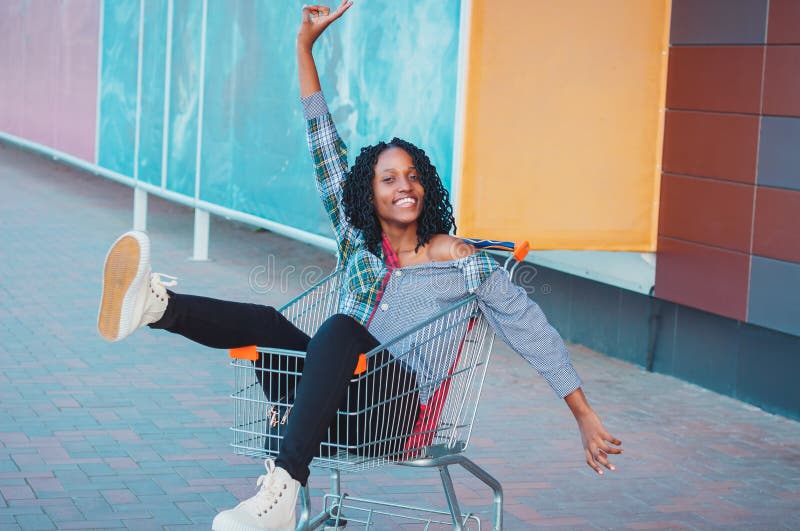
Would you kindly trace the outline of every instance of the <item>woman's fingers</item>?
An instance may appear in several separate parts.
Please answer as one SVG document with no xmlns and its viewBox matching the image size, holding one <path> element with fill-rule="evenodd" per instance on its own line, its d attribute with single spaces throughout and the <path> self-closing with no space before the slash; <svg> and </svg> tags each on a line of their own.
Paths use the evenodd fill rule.
<svg viewBox="0 0 800 531">
<path fill-rule="evenodd" d="M 590 450 L 586 448 L 585 452 L 586 456 L 586 462 L 589 467 L 595 470 L 598 474 L 603 475 L 602 467 L 596 462 L 595 458 Z"/>
<path fill-rule="evenodd" d="M 329 14 L 330 10 L 328 7 L 320 5 L 304 5 L 302 9 L 303 22 L 318 23 L 316 22 L 321 21 L 321 17 Z"/>
<path fill-rule="evenodd" d="M 341 4 L 339 6 L 333 14 L 333 18 L 337 18 L 343 14 L 346 10 L 350 8 L 353 4 L 352 0 L 342 0 Z"/>
<path fill-rule="evenodd" d="M 348 9 L 352 6 L 353 2 L 349 0 L 343 0 L 337 9 L 332 14 L 329 7 L 322 5 L 304 5 L 302 10 L 303 16 L 303 20 L 311 20 L 312 22 L 329 24 L 329 23 L 338 18 Z"/>
<path fill-rule="evenodd" d="M 604 466 L 611 471 L 615 471 L 614 465 L 609 462 L 607 455 L 603 450 L 598 448 L 598 449 L 594 457 L 596 462 L 597 462 Z"/>
<path fill-rule="evenodd" d="M 623 449 L 619 448 L 614 448 L 606 444 L 604 444 L 606 443 L 602 441 L 598 443 L 598 448 L 607 454 L 621 454 Z"/>
<path fill-rule="evenodd" d="M 622 446 L 622 441 L 614 437 L 607 432 L 603 432 L 603 440 L 608 442 L 616 446 Z M 621 454 L 624 450 L 621 448 L 606 448 L 605 451 L 612 454 Z"/>
</svg>

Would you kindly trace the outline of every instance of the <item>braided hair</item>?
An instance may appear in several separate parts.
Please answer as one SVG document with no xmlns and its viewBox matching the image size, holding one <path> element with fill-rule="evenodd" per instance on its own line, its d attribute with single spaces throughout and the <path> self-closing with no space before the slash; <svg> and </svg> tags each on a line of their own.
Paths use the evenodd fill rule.
<svg viewBox="0 0 800 531">
<path fill-rule="evenodd" d="M 374 254 L 379 254 L 382 242 L 382 229 L 374 205 L 373 181 L 374 177 L 374 168 L 381 153 L 390 148 L 400 148 L 407 152 L 412 159 L 424 191 L 422 211 L 417 221 L 417 245 L 415 250 L 428 243 L 433 235 L 455 233 L 456 227 L 448 192 L 444 187 L 435 167 L 431 162 L 425 151 L 406 141 L 395 137 L 389 143 L 383 142 L 362 148 L 352 167 L 345 175 L 342 201 L 346 218 L 356 228 L 362 232 L 368 250 Z"/>
</svg>

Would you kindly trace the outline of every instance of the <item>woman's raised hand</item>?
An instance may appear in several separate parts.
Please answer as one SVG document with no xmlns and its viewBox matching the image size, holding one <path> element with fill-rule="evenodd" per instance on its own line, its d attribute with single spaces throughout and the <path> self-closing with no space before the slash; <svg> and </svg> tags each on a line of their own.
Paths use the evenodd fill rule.
<svg viewBox="0 0 800 531">
<path fill-rule="evenodd" d="M 339 6 L 335 11 L 331 12 L 329 8 L 319 5 L 304 5 L 302 11 L 302 21 L 298 32 L 297 41 L 297 47 L 310 50 L 317 39 L 333 21 L 341 17 L 344 12 L 352 6 L 353 2 L 350 0 L 343 0 Z"/>
</svg>

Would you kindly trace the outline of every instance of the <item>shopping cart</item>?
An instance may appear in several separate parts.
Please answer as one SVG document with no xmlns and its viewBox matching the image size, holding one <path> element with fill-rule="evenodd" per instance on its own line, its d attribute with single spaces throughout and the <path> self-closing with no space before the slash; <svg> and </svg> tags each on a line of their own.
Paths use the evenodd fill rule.
<svg viewBox="0 0 800 531">
<path fill-rule="evenodd" d="M 359 523 L 370 529 L 380 515 L 419 522 L 427 529 L 438 524 L 459 529 L 480 527 L 480 520 L 474 515 L 461 513 L 448 466 L 459 465 L 491 488 L 494 494 L 494 529 L 502 529 L 502 488 L 499 482 L 462 454 L 468 444 L 495 336 L 479 310 L 475 294 L 471 295 L 393 339 L 361 355 L 343 403 L 312 465 L 330 470 L 331 492 L 323 497 L 323 511 L 311 518 L 308 486 L 301 488 L 302 511 L 297 529 L 341 529 L 348 523 Z M 235 372 L 233 446 L 235 453 L 262 458 L 277 456 L 294 397 L 294 390 L 301 376 L 305 352 L 281 349 L 252 347 L 231 350 L 231 364 Z M 435 467 L 439 470 L 448 506 L 446 511 L 349 496 L 341 492 L 340 471 L 353 472 L 381 466 L 389 463 L 413 467 Z M 337 311 L 342 277 L 341 271 L 335 271 L 281 308 L 282 315 L 311 337 L 325 320 Z M 528 242 L 518 244 L 488 240 L 464 240 L 479 248 L 511 252 L 503 265 L 511 274 L 528 252 Z M 375 395 L 393 397 L 377 403 L 368 398 Z M 391 393 L 375 393 L 382 388 L 391 389 Z M 369 434 L 381 433 L 380 439 Z"/>
</svg>

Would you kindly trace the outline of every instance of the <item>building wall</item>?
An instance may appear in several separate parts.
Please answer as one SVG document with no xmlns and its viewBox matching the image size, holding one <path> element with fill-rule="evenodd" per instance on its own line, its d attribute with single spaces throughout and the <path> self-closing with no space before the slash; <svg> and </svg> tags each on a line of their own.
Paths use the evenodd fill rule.
<svg viewBox="0 0 800 531">
<path fill-rule="evenodd" d="M 657 297 L 749 323 L 800 336 L 800 232 L 797 221 L 800 210 L 800 1 L 790 0 L 673 0 L 668 76 L 655 293 Z"/>
</svg>

